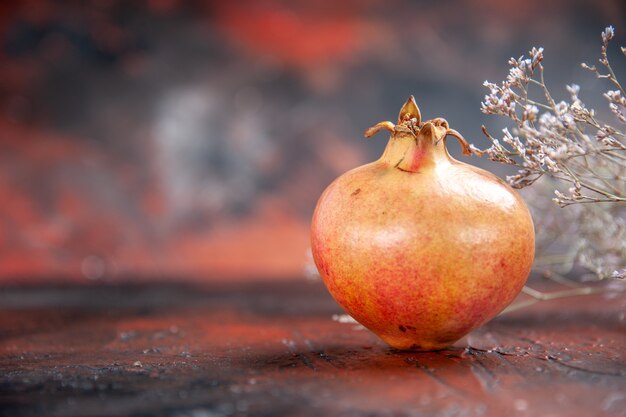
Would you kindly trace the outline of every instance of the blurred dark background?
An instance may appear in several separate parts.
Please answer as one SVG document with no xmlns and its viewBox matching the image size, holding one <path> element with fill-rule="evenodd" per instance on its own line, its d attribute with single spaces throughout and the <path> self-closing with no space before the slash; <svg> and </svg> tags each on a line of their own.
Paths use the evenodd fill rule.
<svg viewBox="0 0 626 417">
<path fill-rule="evenodd" d="M 506 121 L 485 117 L 480 111 L 484 80 L 499 81 L 506 77 L 508 57 L 522 55 L 533 46 L 544 46 L 547 81 L 564 99 L 566 83 L 581 83 L 581 98 L 591 106 L 602 105 L 599 82 L 579 67 L 581 61 L 593 62 L 599 54 L 600 32 L 611 23 L 617 31 L 615 43 L 624 45 L 626 5 L 619 1 L 472 0 L 427 2 L 391 1 L 262 1 L 214 2 L 163 0 L 135 1 L 30 1 L 0 2 L 0 283 L 75 282 L 166 279 L 205 280 L 292 279 L 302 276 L 307 260 L 309 218 L 323 188 L 342 172 L 378 157 L 387 141 L 383 134 L 365 142 L 361 131 L 380 120 L 393 120 L 409 94 L 414 94 L 425 118 L 443 116 L 472 143 L 487 145 L 479 130 L 482 123 L 497 133 Z M 503 174 L 502 168 L 475 158 L 468 161 Z M 450 152 L 462 159 L 454 143 Z M 623 59 L 615 68 L 623 73 Z"/>
</svg>

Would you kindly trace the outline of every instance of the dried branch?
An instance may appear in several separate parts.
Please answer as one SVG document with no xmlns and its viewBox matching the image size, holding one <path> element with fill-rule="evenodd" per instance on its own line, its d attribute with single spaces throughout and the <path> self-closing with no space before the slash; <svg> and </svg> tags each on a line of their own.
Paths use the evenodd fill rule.
<svg viewBox="0 0 626 417">
<path fill-rule="evenodd" d="M 616 127 L 600 120 L 594 109 L 589 109 L 579 97 L 580 88 L 575 84 L 566 87 L 571 100 L 556 102 L 544 79 L 543 48 L 532 48 L 528 57 L 513 58 L 509 60 L 510 69 L 507 78 L 500 85 L 487 81 L 483 84 L 490 90 L 482 103 L 482 110 L 485 114 L 504 116 L 512 121 L 512 127 L 504 129 L 501 139 L 494 138 L 483 125 L 483 131 L 493 145 L 483 151 L 471 145 L 470 150 L 479 155 L 487 155 L 490 160 L 517 167 L 519 173 L 506 178 L 514 188 L 524 188 L 540 182 L 552 186 L 553 200 L 560 208 L 568 207 L 563 214 L 552 218 L 552 222 L 568 221 L 580 226 L 573 233 L 577 236 L 566 236 L 570 243 L 563 245 L 578 265 L 583 266 L 601 278 L 609 277 L 626 278 L 626 126 L 626 95 L 610 64 L 607 52 L 614 35 L 614 28 L 609 26 L 602 33 L 600 68 L 582 63 L 584 68 L 612 84 L 613 89 L 603 92 L 610 111 L 621 127 Z M 560 236 L 549 236 L 556 228 L 549 224 L 547 228 L 537 228 L 539 241 L 563 241 Z M 535 209 L 539 218 L 545 212 Z"/>
</svg>

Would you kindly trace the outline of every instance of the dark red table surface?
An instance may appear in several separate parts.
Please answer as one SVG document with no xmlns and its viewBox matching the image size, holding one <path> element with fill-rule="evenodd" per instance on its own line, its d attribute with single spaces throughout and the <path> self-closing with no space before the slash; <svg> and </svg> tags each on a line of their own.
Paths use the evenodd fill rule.
<svg viewBox="0 0 626 417">
<path fill-rule="evenodd" d="M 225 284 L 206 286 L 163 284 L 132 286 L 2 288 L 0 292 L 0 416 L 171 416 L 175 417 L 272 416 L 626 416 L 626 297 L 602 294 L 549 301 L 499 317 L 469 335 L 448 350 L 431 353 L 394 352 L 365 329 L 331 319 L 342 312 L 319 282 L 310 283 L 303 280 L 292 283 Z"/>
</svg>

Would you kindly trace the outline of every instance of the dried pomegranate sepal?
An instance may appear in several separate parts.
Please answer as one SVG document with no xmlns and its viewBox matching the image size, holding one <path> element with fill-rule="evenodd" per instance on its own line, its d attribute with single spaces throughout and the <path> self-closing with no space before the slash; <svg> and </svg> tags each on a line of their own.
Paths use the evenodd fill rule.
<svg viewBox="0 0 626 417">
<path fill-rule="evenodd" d="M 440 117 L 421 123 L 421 113 L 417 105 L 413 95 L 411 95 L 402 107 L 399 113 L 397 126 L 389 121 L 380 122 L 366 130 L 364 134 L 365 138 L 370 138 L 383 129 L 387 130 L 393 135 L 400 132 L 413 134 L 417 138 L 420 134 L 423 135 L 433 137 L 437 143 L 448 136 L 452 136 L 458 141 L 461 146 L 463 154 L 468 156 L 473 153 L 469 144 L 459 132 L 450 128 L 448 122 L 444 119 Z"/>
</svg>

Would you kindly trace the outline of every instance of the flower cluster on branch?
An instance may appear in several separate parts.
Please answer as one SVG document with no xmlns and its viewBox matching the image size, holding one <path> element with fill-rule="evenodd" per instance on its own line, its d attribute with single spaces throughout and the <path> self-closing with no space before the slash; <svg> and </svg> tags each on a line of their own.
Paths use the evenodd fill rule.
<svg viewBox="0 0 626 417">
<path fill-rule="evenodd" d="M 626 278 L 626 95 L 610 64 L 607 52 L 614 35 L 614 28 L 609 26 L 602 33 L 602 43 L 599 67 L 586 64 L 581 66 L 610 84 L 610 88 L 603 94 L 608 102 L 608 107 L 615 120 L 611 123 L 601 120 L 594 109 L 588 108 L 579 96 L 580 87 L 574 84 L 567 86 L 569 100 L 556 101 L 546 85 L 544 78 L 544 48 L 532 48 L 527 57 L 511 58 L 509 74 L 501 84 L 485 81 L 484 85 L 489 91 L 482 103 L 482 110 L 485 114 L 503 116 L 511 120 L 511 127 L 503 129 L 501 138 L 494 138 L 483 125 L 483 131 L 493 145 L 483 151 L 471 145 L 473 153 L 488 156 L 490 160 L 518 167 L 517 173 L 506 178 L 514 188 L 523 188 L 533 184 L 539 180 L 553 188 L 553 201 L 562 208 L 571 206 L 562 217 L 578 223 L 576 244 L 569 244 L 569 251 L 579 264 L 601 277 Z M 554 236 L 543 236 L 548 241 L 555 241 Z M 621 52 L 626 56 L 626 48 L 622 47 Z"/>
</svg>

